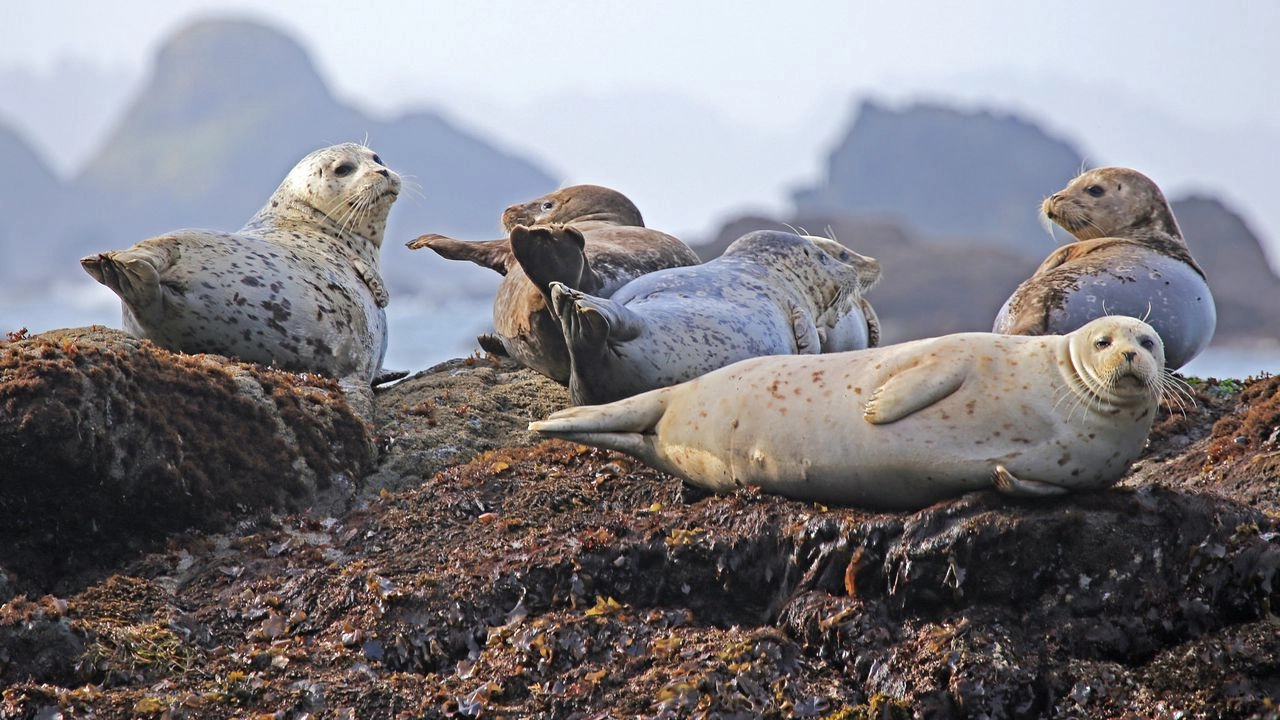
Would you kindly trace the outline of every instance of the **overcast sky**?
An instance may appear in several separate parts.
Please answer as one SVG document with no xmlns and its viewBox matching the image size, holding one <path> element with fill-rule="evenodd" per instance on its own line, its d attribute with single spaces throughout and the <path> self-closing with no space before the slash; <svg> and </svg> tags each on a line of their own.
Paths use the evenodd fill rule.
<svg viewBox="0 0 1280 720">
<path fill-rule="evenodd" d="M 808 112 L 833 90 L 846 93 L 968 73 L 1015 73 L 1030 77 L 1054 77 L 1120 88 L 1192 122 L 1222 126 L 1280 122 L 1276 72 L 1280 67 L 1280 3 L 1188 0 L 1054 3 L 1007 1 L 781 2 L 774 0 L 564 1 L 560 0 L 411 2 L 239 0 L 122 0 L 118 2 L 42 1 L 6 3 L 4 43 L 0 43 L 0 67 L 23 66 L 44 72 L 64 58 L 79 58 L 140 72 L 163 38 L 198 15 L 235 12 L 275 21 L 303 39 L 341 95 L 381 109 L 396 109 L 415 98 L 456 92 L 518 103 L 565 91 L 635 87 L 672 89 L 701 99 L 739 120 L 780 124 Z"/>
</svg>

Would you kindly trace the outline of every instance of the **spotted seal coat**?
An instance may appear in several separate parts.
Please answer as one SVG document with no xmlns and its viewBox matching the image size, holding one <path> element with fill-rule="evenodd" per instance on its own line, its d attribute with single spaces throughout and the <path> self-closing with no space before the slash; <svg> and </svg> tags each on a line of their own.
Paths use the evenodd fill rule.
<svg viewBox="0 0 1280 720">
<path fill-rule="evenodd" d="M 1169 206 L 1158 186 L 1143 174 L 1129 168 L 1111 167 L 1086 171 L 1043 202 L 1043 214 L 1077 239 L 1050 254 L 1033 274 L 1017 288 L 999 312 L 992 328 L 997 332 L 1016 334 L 1048 334 L 1068 332 L 1101 315 L 1118 314 L 1142 318 L 1155 328 L 1164 341 L 1169 368 L 1179 369 L 1208 346 L 1216 327 L 1216 305 L 1202 269 L 1193 258 Z"/>
<path fill-rule="evenodd" d="M 914 509 L 973 490 L 993 487 L 1011 495 L 1036 496 L 1105 488 L 1118 481 L 1145 446 L 1161 395 L 1168 384 L 1160 338 L 1150 326 L 1134 318 L 1112 316 L 1098 319 L 1067 335 L 1013 336 L 985 333 L 962 333 L 857 351 L 813 356 L 773 356 L 745 360 L 687 382 L 606 405 L 569 408 L 529 425 L 533 432 L 625 452 L 705 490 L 726 493 L 748 485 L 797 499 L 880 508 Z"/>
<path fill-rule="evenodd" d="M 690 247 L 671 235 L 645 227 L 640 211 L 623 193 L 598 185 L 575 185 L 507 208 L 502 215 L 502 224 L 509 237 L 486 241 L 462 241 L 435 234 L 426 234 L 408 243 L 410 249 L 429 248 L 447 259 L 466 260 L 503 274 L 493 305 L 494 335 L 478 338 L 483 349 L 507 356 L 563 384 L 569 380 L 569 358 L 558 323 L 549 311 L 550 282 L 606 297 L 634 278 L 656 270 L 698 264 L 699 258 Z M 527 233 L 524 228 L 553 224 L 568 227 L 571 231 L 548 235 Z"/>
<path fill-rule="evenodd" d="M 122 300 L 124 329 L 173 351 L 221 354 L 293 371 L 310 371 L 338 378 L 357 378 L 368 384 L 378 378 L 388 338 L 385 310 L 389 297 L 380 275 L 379 254 L 388 213 L 398 195 L 402 181 L 370 148 L 350 142 L 310 152 L 291 170 L 260 211 L 235 233 L 190 228 L 147 239 L 129 248 L 85 257 L 80 263 L 93 278 L 115 292 Z"/>
<path fill-rule="evenodd" d="M 870 339 L 866 318 L 860 315 L 862 296 L 880 277 L 879 263 L 832 240 L 777 231 L 755 231 L 739 238 L 718 258 L 697 266 L 662 270 L 640 277 L 615 291 L 611 298 L 600 298 L 556 283 L 552 284 L 553 311 L 559 319 L 571 359 L 570 395 L 577 405 L 607 402 L 686 380 L 743 359 L 763 355 L 822 352 L 824 340 L 841 350 L 861 339 L 852 332 L 861 321 L 862 337 Z M 834 327 L 840 331 L 826 339 Z M 553 227 L 538 232 L 555 233 Z"/>
</svg>

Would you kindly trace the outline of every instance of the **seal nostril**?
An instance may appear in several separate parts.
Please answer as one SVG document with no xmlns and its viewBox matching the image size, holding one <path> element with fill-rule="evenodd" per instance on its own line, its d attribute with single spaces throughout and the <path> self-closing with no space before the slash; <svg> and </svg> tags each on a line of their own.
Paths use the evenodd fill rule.
<svg viewBox="0 0 1280 720">
<path fill-rule="evenodd" d="M 385 177 L 389 177 L 391 175 L 390 174 L 388 169 L 385 168 L 380 170 L 379 169 L 378 173 Z"/>
<path fill-rule="evenodd" d="M 1132 362 L 1136 359 L 1137 353 L 1136 351 L 1124 351 L 1123 355 L 1127 361 Z"/>
</svg>

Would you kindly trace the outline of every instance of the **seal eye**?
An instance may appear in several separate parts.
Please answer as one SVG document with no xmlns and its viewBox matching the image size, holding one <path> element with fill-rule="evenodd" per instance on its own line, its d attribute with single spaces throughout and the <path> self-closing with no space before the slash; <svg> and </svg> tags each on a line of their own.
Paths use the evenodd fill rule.
<svg viewBox="0 0 1280 720">
<path fill-rule="evenodd" d="M 383 162 L 377 154 L 375 153 L 372 157 L 373 161 L 379 165 L 381 165 L 385 166 Z"/>
<path fill-rule="evenodd" d="M 334 169 L 334 174 L 339 177 L 344 177 L 352 173 L 355 169 L 355 164 L 348 162 L 343 162 Z"/>
<path fill-rule="evenodd" d="M 1105 336 L 1099 338 L 1094 341 L 1094 346 L 1098 349 L 1104 349 L 1108 347 L 1113 343 L 1110 337 Z"/>
<path fill-rule="evenodd" d="M 1101 186 L 1096 184 L 1088 186 L 1085 190 L 1086 193 L 1093 197 L 1100 197 L 1105 194 L 1105 189 Z"/>
<path fill-rule="evenodd" d="M 554 207 L 554 202 L 549 200 L 545 201 L 541 204 L 541 209 L 545 211 L 550 210 Z"/>
<path fill-rule="evenodd" d="M 1154 341 L 1150 338 L 1145 337 L 1140 340 L 1140 346 L 1149 351 L 1153 350 L 1155 346 Z"/>
</svg>

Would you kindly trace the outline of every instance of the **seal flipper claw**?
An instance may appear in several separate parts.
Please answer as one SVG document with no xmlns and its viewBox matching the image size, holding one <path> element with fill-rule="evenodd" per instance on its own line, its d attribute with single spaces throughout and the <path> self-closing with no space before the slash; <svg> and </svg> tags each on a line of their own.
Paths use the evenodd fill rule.
<svg viewBox="0 0 1280 720">
<path fill-rule="evenodd" d="M 511 252 L 528 277 L 544 296 L 550 299 L 550 283 L 558 282 L 574 289 L 589 293 L 597 292 L 603 284 L 591 268 L 585 253 L 585 237 L 579 230 L 568 225 L 556 225 L 527 227 L 519 224 L 511 230 L 510 239 Z"/>
<path fill-rule="evenodd" d="M 823 340 L 812 317 L 806 309 L 798 304 L 791 304 L 790 311 L 793 337 L 796 345 L 796 354 L 820 354 Z"/>
<path fill-rule="evenodd" d="M 1040 481 L 1020 479 L 1013 475 L 1002 465 L 997 465 L 994 471 L 993 483 L 996 490 L 1003 494 L 1016 497 L 1049 497 L 1067 494 L 1069 489 L 1053 484 Z"/>
<path fill-rule="evenodd" d="M 429 248 L 444 258 L 452 260 L 465 260 L 493 270 L 505 276 L 514 260 L 508 238 L 483 241 L 462 241 L 436 234 L 427 234 L 405 244 L 410 249 Z"/>
</svg>

